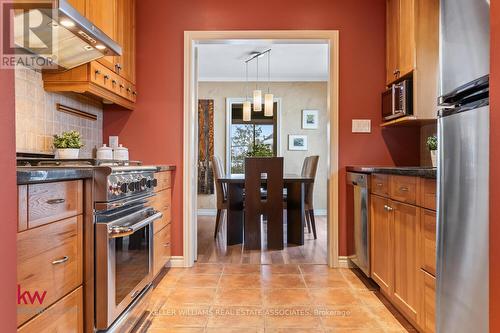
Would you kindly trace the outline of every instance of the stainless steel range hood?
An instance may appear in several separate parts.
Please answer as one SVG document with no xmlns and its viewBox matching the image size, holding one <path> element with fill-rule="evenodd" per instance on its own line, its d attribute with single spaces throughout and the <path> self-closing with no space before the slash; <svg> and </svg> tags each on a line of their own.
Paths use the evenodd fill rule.
<svg viewBox="0 0 500 333">
<path fill-rule="evenodd" d="M 30 7 L 16 7 L 14 18 L 14 40 L 17 48 L 21 48 L 24 55 L 17 54 L 19 59 L 36 58 L 38 61 L 31 65 L 40 69 L 70 69 L 105 56 L 116 56 L 122 54 L 122 47 L 100 30 L 91 22 L 83 16 L 65 0 L 57 0 L 47 3 L 37 4 L 34 9 L 31 1 Z"/>
</svg>

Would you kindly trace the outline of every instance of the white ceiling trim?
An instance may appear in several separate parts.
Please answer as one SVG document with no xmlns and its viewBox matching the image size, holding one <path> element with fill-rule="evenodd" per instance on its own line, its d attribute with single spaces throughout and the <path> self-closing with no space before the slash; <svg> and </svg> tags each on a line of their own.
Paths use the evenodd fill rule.
<svg viewBox="0 0 500 333">
<path fill-rule="evenodd" d="M 328 78 L 323 77 L 303 76 L 293 76 L 291 77 L 273 77 L 271 82 L 327 82 Z M 198 80 L 200 82 L 246 82 L 246 80 L 244 79 L 232 77 L 199 77 Z M 269 81 L 259 81 L 259 84 L 265 84 Z M 256 82 L 248 80 L 249 84 L 254 83 Z"/>
</svg>

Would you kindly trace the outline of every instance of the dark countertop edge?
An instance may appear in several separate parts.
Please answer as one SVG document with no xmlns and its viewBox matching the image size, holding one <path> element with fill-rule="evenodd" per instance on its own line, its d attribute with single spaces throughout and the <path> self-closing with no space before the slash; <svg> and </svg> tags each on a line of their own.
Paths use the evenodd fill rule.
<svg viewBox="0 0 500 333">
<path fill-rule="evenodd" d="M 52 182 L 69 180 L 86 179 L 92 178 L 94 173 L 92 168 L 63 168 L 59 167 L 55 168 L 39 167 L 17 167 L 17 184 L 21 185 Z"/>
<path fill-rule="evenodd" d="M 428 167 L 383 167 L 361 166 L 350 166 L 346 167 L 346 172 L 356 172 L 370 174 L 374 173 L 407 176 L 419 177 L 423 178 L 436 179 L 437 177 L 437 169 Z"/>
<path fill-rule="evenodd" d="M 157 168 L 157 172 L 168 171 L 174 171 L 176 170 L 176 166 L 174 165 L 158 165 Z"/>
</svg>

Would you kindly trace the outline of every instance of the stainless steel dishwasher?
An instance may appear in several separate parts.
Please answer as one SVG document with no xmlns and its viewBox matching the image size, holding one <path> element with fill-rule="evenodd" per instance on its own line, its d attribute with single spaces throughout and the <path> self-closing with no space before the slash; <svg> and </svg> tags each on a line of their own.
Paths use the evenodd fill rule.
<svg viewBox="0 0 500 333">
<path fill-rule="evenodd" d="M 364 272 L 367 277 L 370 277 L 370 207 L 369 202 L 370 182 L 370 178 L 368 174 L 356 173 L 351 173 L 347 172 L 347 232 L 349 259 L 359 268 Z"/>
</svg>

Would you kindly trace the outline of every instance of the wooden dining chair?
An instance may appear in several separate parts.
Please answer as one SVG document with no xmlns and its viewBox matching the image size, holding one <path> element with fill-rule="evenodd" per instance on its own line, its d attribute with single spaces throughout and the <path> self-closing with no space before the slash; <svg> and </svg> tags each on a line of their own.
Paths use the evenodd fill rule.
<svg viewBox="0 0 500 333">
<path fill-rule="evenodd" d="M 314 191 L 314 182 L 305 184 L 305 198 L 304 205 L 306 220 L 307 222 L 308 232 L 311 233 L 311 227 L 315 239 L 317 239 L 317 235 L 315 222 L 314 211 L 313 197 Z M 319 156 L 315 155 L 305 158 L 303 165 L 302 172 L 302 176 L 315 179 L 319 160 Z"/>
<path fill-rule="evenodd" d="M 271 158 L 245 158 L 245 171 L 244 226 L 244 241 L 245 249 L 261 249 L 261 215 L 267 216 L 267 249 L 283 249 L 284 244 L 283 225 L 283 189 L 284 185 L 283 176 L 283 157 L 273 157 Z M 261 187 L 263 174 L 265 174 L 266 180 L 266 196 L 262 198 Z"/>
<path fill-rule="evenodd" d="M 217 209 L 216 222 L 214 234 L 214 239 L 216 238 L 220 227 L 222 214 L 222 210 L 228 210 L 227 189 L 227 185 L 218 180 L 224 175 L 221 159 L 217 156 L 212 157 L 212 164 L 214 172 L 214 176 L 216 197 L 216 205 Z"/>
</svg>

